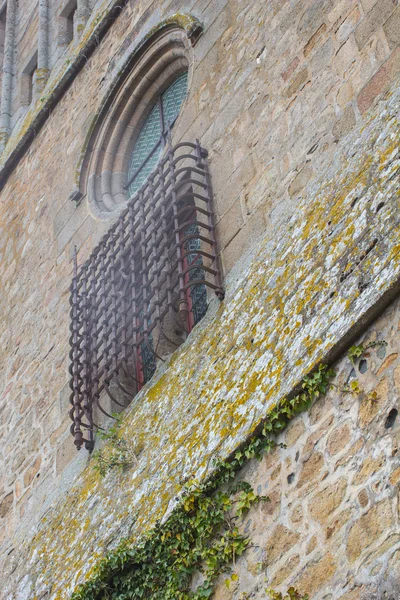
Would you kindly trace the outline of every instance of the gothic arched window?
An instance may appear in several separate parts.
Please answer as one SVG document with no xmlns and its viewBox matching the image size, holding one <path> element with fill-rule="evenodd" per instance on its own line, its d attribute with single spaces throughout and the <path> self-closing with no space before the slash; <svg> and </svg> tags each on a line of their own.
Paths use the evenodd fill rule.
<svg viewBox="0 0 400 600">
<path fill-rule="evenodd" d="M 74 274 L 71 290 L 71 406 L 72 431 L 78 448 L 83 444 L 92 449 L 99 413 L 109 416 L 124 407 L 153 375 L 158 362 L 163 361 L 180 345 L 206 312 L 211 290 L 221 299 L 223 295 L 219 274 L 218 255 L 214 234 L 211 179 L 207 163 L 207 152 L 196 138 L 182 141 L 177 121 L 188 91 L 188 70 L 193 63 L 185 32 L 169 23 L 153 37 L 149 38 L 105 99 L 87 142 L 82 181 L 86 181 L 89 207 L 97 218 L 111 221 L 110 228 L 80 268 L 75 257 Z"/>
<path fill-rule="evenodd" d="M 178 116 L 187 92 L 187 85 L 188 73 L 186 72 L 177 77 L 167 89 L 154 100 L 154 104 L 139 133 L 134 145 L 129 165 L 128 174 L 128 195 L 131 196 L 139 189 L 156 166 L 161 155 L 167 137 L 168 129 L 172 127 Z"/>
</svg>

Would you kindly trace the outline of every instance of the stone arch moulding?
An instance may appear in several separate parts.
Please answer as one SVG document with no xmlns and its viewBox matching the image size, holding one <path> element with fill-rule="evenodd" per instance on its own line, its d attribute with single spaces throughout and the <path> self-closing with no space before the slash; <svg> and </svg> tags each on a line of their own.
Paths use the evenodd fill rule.
<svg viewBox="0 0 400 600">
<path fill-rule="evenodd" d="M 89 210 L 96 219 L 109 220 L 116 216 L 129 199 L 124 188 L 130 155 L 136 136 L 152 105 L 151 100 L 170 85 L 177 76 L 185 71 L 189 72 L 188 90 L 190 89 L 192 56 L 192 47 L 202 32 L 202 25 L 193 16 L 179 14 L 172 16 L 147 32 L 124 60 L 123 65 L 101 104 L 100 108 L 93 119 L 85 140 L 76 169 L 75 186 L 68 198 L 79 203 L 86 194 Z"/>
</svg>

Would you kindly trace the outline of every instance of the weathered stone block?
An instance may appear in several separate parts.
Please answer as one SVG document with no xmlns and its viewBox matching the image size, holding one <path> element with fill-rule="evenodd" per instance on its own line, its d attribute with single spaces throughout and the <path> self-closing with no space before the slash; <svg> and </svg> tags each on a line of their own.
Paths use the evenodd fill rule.
<svg viewBox="0 0 400 600">
<path fill-rule="evenodd" d="M 350 440 L 351 434 L 350 425 L 346 423 L 337 427 L 333 431 L 329 436 L 327 442 L 327 449 L 330 455 L 332 456 L 345 449 Z"/>
<path fill-rule="evenodd" d="M 288 190 L 290 197 L 297 196 L 301 191 L 307 184 L 313 176 L 314 172 L 311 164 L 306 164 L 294 178 L 289 187 Z"/>
<path fill-rule="evenodd" d="M 327 26 L 324 22 L 314 34 L 313 34 L 304 47 L 303 53 L 306 58 L 323 43 L 326 36 Z"/>
<path fill-rule="evenodd" d="M 302 89 L 308 80 L 309 78 L 308 69 L 304 67 L 300 72 L 296 74 L 293 80 L 289 86 L 286 91 L 286 96 L 289 98 Z"/>
<path fill-rule="evenodd" d="M 355 7 L 339 26 L 336 32 L 336 37 L 339 43 L 343 43 L 349 36 L 354 30 L 361 18 L 361 13 L 359 7 L 355 5 Z"/>
<path fill-rule="evenodd" d="M 298 35 L 304 38 L 310 38 L 317 30 L 327 18 L 330 11 L 334 4 L 333 0 L 314 0 L 301 17 L 297 30 Z"/>
<path fill-rule="evenodd" d="M 14 498 L 14 495 L 12 491 L 11 493 L 7 494 L 0 502 L 0 518 L 4 518 L 10 510 L 12 506 Z"/>
<path fill-rule="evenodd" d="M 312 483 L 317 479 L 320 479 L 320 474 L 324 464 L 323 456 L 320 452 L 314 451 L 308 459 L 304 462 L 303 466 L 298 483 L 299 488 L 306 484 L 308 485 Z"/>
<path fill-rule="evenodd" d="M 303 420 L 299 420 L 292 423 L 289 427 L 286 433 L 285 438 L 285 442 L 288 447 L 290 447 L 295 444 L 305 431 L 305 426 Z"/>
<path fill-rule="evenodd" d="M 386 499 L 375 505 L 357 521 L 350 530 L 347 543 L 347 552 L 350 562 L 354 562 L 360 555 L 366 552 L 367 548 L 376 542 L 387 529 L 390 525 L 392 516 L 392 512 L 390 500 Z"/>
<path fill-rule="evenodd" d="M 336 570 L 336 562 L 334 557 L 332 554 L 328 553 L 317 559 L 308 562 L 301 576 L 295 580 L 296 586 L 300 592 L 309 594 L 312 597 L 322 586 L 328 586 L 329 582 Z"/>
<path fill-rule="evenodd" d="M 361 401 L 359 412 L 359 417 L 360 427 L 367 427 L 377 415 L 388 400 L 388 391 L 389 393 L 388 381 L 384 378 L 378 385 L 372 393 Z"/>
<path fill-rule="evenodd" d="M 292 75 L 296 69 L 300 62 L 299 58 L 296 56 L 289 64 L 285 71 L 281 74 L 283 81 L 287 81 Z"/>
<path fill-rule="evenodd" d="M 34 463 L 25 471 L 23 479 L 25 488 L 29 487 L 33 480 L 37 475 L 41 466 L 42 458 L 41 456 L 38 456 Z"/>
<path fill-rule="evenodd" d="M 281 559 L 285 554 L 291 550 L 295 549 L 296 545 L 300 538 L 299 534 L 282 525 L 279 524 L 268 541 L 265 547 L 267 564 L 272 565 L 278 560 Z"/>
<path fill-rule="evenodd" d="M 396 8 L 396 0 L 380 0 L 374 4 L 371 9 L 355 30 L 355 38 L 358 48 L 362 49 L 373 34 L 380 27 L 387 21 Z"/>
<path fill-rule="evenodd" d="M 394 12 L 384 24 L 383 27 L 384 32 L 390 48 L 392 49 L 400 44 L 400 8 L 397 8 Z"/>
<path fill-rule="evenodd" d="M 353 107 L 350 105 L 345 108 L 345 109 L 342 115 L 339 119 L 335 124 L 332 131 L 335 140 L 338 141 L 342 137 L 346 135 L 353 129 L 356 124 L 356 119 Z"/>
<path fill-rule="evenodd" d="M 339 76 L 344 76 L 346 72 L 354 62 L 356 62 L 358 57 L 358 53 L 357 46 L 353 37 L 350 37 L 339 49 L 336 54 L 334 60 L 335 68 Z"/>
<path fill-rule="evenodd" d="M 347 487 L 346 479 L 342 478 L 314 496 L 310 503 L 309 511 L 312 518 L 322 523 L 326 523 L 331 516 L 340 505 L 345 496 Z"/>
</svg>

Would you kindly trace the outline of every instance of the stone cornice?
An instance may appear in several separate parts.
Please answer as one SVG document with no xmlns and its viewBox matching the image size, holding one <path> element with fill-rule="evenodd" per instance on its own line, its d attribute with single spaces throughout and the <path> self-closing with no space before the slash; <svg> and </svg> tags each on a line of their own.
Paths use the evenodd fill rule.
<svg viewBox="0 0 400 600">
<path fill-rule="evenodd" d="M 25 153 L 36 136 L 43 126 L 51 112 L 72 83 L 109 29 L 127 4 L 129 0 L 112 0 L 104 10 L 94 19 L 78 48 L 77 52 L 70 62 L 66 60 L 61 71 L 56 75 L 54 80 L 49 82 L 48 91 L 45 91 L 45 97 L 39 100 L 34 109 L 27 114 L 22 125 L 10 138 L 3 154 L 0 170 L 0 191 L 18 163 Z"/>
</svg>

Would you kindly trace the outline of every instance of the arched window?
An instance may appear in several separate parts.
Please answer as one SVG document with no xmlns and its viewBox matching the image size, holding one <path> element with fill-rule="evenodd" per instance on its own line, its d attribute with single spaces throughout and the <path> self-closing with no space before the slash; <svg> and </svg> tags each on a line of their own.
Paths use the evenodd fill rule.
<svg viewBox="0 0 400 600">
<path fill-rule="evenodd" d="M 178 116 L 187 92 L 187 84 L 188 74 L 185 72 L 176 78 L 174 82 L 161 94 L 155 99 L 154 104 L 140 131 L 135 143 L 129 165 L 128 176 L 128 195 L 131 196 L 137 191 L 146 180 L 157 164 L 165 144 L 168 129 L 172 127 Z"/>
<path fill-rule="evenodd" d="M 163 361 L 181 343 L 206 313 L 210 289 L 221 299 L 223 295 L 219 274 L 218 255 L 214 234 L 211 179 L 206 159 L 208 153 L 198 140 L 181 141 L 176 123 L 188 91 L 188 67 L 192 64 L 183 31 L 168 25 L 144 45 L 134 64 L 115 85 L 113 92 L 104 102 L 86 147 L 87 158 L 83 170 L 87 185 L 88 203 L 96 217 L 113 221 L 109 229 L 83 265 L 79 268 L 75 257 L 74 275 L 71 290 L 71 406 L 72 431 L 78 449 L 83 443 L 91 450 L 99 412 L 109 416 L 119 407 L 123 408 L 152 376 L 159 361 Z"/>
</svg>

